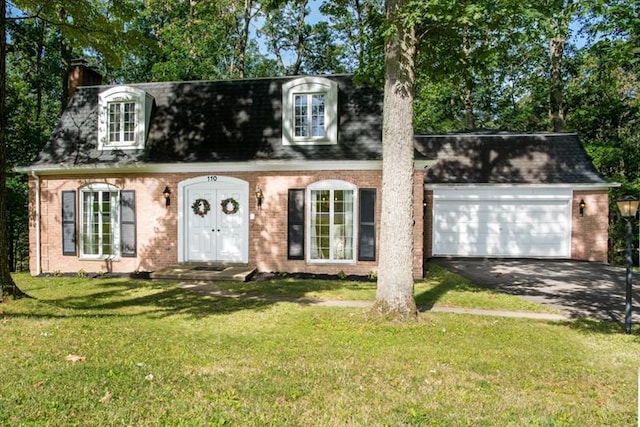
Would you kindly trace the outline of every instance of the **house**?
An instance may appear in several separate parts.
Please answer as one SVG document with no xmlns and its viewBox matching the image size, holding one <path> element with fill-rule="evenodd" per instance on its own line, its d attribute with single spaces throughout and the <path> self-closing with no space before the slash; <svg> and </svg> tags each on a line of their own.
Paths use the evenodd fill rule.
<svg viewBox="0 0 640 427">
<path fill-rule="evenodd" d="M 254 266 L 260 271 L 275 271 L 366 275 L 377 270 L 381 199 L 381 93 L 371 87 L 354 84 L 350 76 L 302 76 L 267 79 L 147 83 L 100 86 L 93 71 L 80 62 L 70 72 L 71 97 L 50 140 L 31 165 L 18 169 L 30 175 L 30 267 L 33 274 L 60 272 L 113 272 L 156 271 L 174 263 L 197 262 L 238 263 Z M 595 172 L 576 135 L 474 134 L 417 137 L 414 177 L 414 277 L 422 277 L 424 260 L 431 256 L 536 256 L 606 261 L 607 190 L 611 185 Z"/>
</svg>

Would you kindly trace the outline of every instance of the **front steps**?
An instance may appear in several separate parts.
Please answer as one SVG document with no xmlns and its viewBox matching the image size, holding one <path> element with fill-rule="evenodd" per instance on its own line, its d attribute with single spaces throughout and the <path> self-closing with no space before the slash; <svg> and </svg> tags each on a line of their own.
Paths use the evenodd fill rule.
<svg viewBox="0 0 640 427">
<path fill-rule="evenodd" d="M 150 278 L 160 280 L 200 281 L 238 281 L 242 282 L 250 280 L 257 270 L 255 267 L 244 264 L 228 264 L 201 262 L 187 262 L 172 265 L 160 270 L 150 273 Z"/>
</svg>

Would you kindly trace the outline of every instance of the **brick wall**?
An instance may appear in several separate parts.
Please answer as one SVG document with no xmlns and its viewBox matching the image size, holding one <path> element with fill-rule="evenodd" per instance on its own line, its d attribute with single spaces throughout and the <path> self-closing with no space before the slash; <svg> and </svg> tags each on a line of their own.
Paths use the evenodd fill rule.
<svg viewBox="0 0 640 427">
<path fill-rule="evenodd" d="M 607 262 L 608 244 L 608 216 L 609 211 L 608 194 L 608 190 L 601 190 L 597 191 L 574 191 L 572 203 L 572 234 L 571 259 L 591 261 Z M 582 199 L 586 204 L 582 217 L 580 214 L 579 204 Z"/>
<path fill-rule="evenodd" d="M 43 273 L 62 272 L 113 272 L 154 271 L 178 261 L 178 200 L 177 189 L 180 181 L 205 174 L 174 173 L 170 174 L 139 176 L 132 175 L 104 176 L 95 175 L 89 179 L 67 176 L 41 179 L 41 267 Z M 376 188 L 377 250 L 379 252 L 379 224 L 381 209 L 381 171 L 334 171 L 322 172 L 293 171 L 289 172 L 251 172 L 219 175 L 231 176 L 247 181 L 249 185 L 249 209 L 256 217 L 249 220 L 249 263 L 258 267 L 259 271 L 302 272 L 336 274 L 340 273 L 366 275 L 377 270 L 377 261 L 359 261 L 353 264 L 316 264 L 301 260 L 287 260 L 287 190 L 293 188 L 305 188 L 318 180 L 339 179 L 355 184 L 359 188 Z M 76 190 L 89 183 L 108 183 L 122 190 L 136 190 L 137 242 L 137 257 L 120 259 L 108 262 L 104 260 L 82 260 L 77 256 L 62 256 L 61 195 L 63 191 Z M 422 171 L 416 171 L 415 178 L 414 276 L 421 277 L 423 268 Z M 30 253 L 31 271 L 35 273 L 35 181 L 32 177 L 30 184 Z M 265 194 L 262 209 L 258 211 L 253 191 L 259 185 Z M 171 191 L 172 203 L 167 208 L 162 193 L 166 185 Z M 217 174 L 215 170 L 205 175 Z"/>
</svg>

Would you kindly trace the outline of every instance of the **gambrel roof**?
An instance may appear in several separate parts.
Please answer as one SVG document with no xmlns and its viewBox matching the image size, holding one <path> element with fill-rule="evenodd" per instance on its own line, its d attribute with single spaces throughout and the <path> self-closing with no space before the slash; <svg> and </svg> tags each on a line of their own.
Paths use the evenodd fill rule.
<svg viewBox="0 0 640 427">
<path fill-rule="evenodd" d="M 151 114 L 145 150 L 98 150 L 98 95 L 114 86 L 99 86 L 79 87 L 66 108 L 53 135 L 32 165 L 36 167 L 58 166 L 64 168 L 101 164 L 116 165 L 146 163 L 233 162 L 255 160 L 379 160 L 381 156 L 381 120 L 382 98 L 377 90 L 367 86 L 353 84 L 351 76 L 326 76 L 338 84 L 338 145 L 282 145 L 282 85 L 295 77 L 268 79 L 148 83 L 126 85 L 145 91 L 152 99 Z"/>
<path fill-rule="evenodd" d="M 314 145 L 283 144 L 283 86 L 301 76 L 265 79 L 144 83 L 123 85 L 144 94 L 149 102 L 144 149 L 100 149 L 98 142 L 100 111 L 99 98 L 118 86 L 89 86 L 77 88 L 49 141 L 31 165 L 18 170 L 56 172 L 96 168 L 100 170 L 126 168 L 130 170 L 142 165 L 156 165 L 255 162 L 272 160 L 286 162 L 322 161 L 333 162 L 381 161 L 382 157 L 382 92 L 369 86 L 355 84 L 351 75 L 322 76 L 337 84 L 337 143 Z M 570 184 L 605 185 L 609 182 L 596 171 L 576 134 L 544 133 L 518 133 L 483 131 L 438 135 L 420 135 L 415 137 L 415 159 L 430 163 L 425 178 L 425 184 Z"/>
<path fill-rule="evenodd" d="M 436 162 L 427 169 L 425 177 L 425 184 L 608 184 L 607 180 L 596 171 L 577 134 L 567 133 L 535 133 L 528 134 L 504 132 L 481 131 L 483 132 L 422 136 L 416 136 L 416 150 L 423 156 Z"/>
</svg>

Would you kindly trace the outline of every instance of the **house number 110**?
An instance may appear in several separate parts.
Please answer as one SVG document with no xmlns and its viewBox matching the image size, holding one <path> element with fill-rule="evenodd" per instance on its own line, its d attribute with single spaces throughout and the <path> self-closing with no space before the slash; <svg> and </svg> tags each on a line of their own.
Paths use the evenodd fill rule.
<svg viewBox="0 0 640 427">
<path fill-rule="evenodd" d="M 207 177 L 209 182 L 217 181 L 217 176 L 209 176 Z"/>
</svg>

